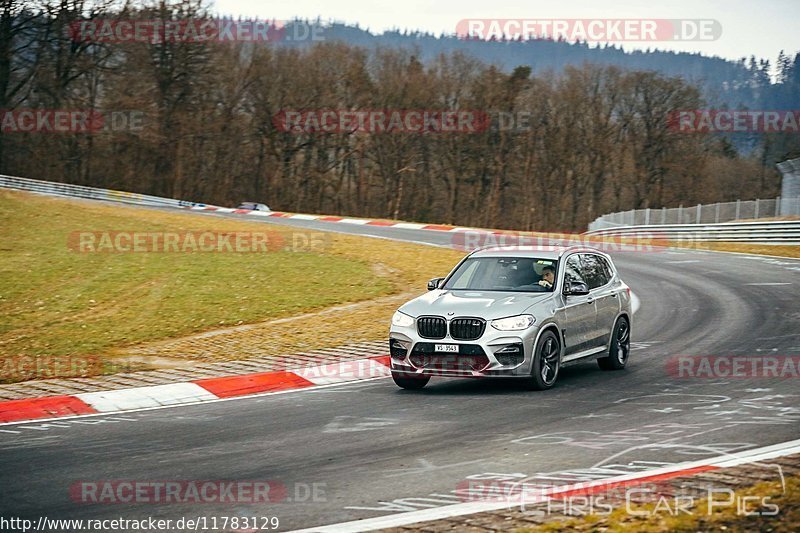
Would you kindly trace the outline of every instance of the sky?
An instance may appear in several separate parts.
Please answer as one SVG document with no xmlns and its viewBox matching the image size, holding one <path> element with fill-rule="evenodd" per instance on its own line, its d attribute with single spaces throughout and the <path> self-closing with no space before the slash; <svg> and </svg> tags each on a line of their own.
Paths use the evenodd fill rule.
<svg viewBox="0 0 800 533">
<path fill-rule="evenodd" d="M 547 2 L 528 0 L 286 0 L 277 2 L 258 0 L 214 0 L 213 9 L 219 15 L 264 20 L 285 20 L 297 17 L 359 24 L 361 28 L 377 33 L 390 29 L 429 31 L 435 34 L 455 32 L 457 23 L 465 19 L 688 19 L 713 19 L 721 23 L 722 35 L 716 40 L 697 41 L 623 42 L 625 50 L 655 48 L 699 53 L 733 60 L 754 55 L 774 62 L 781 49 L 792 55 L 800 51 L 800 0 L 607 0 L 563 0 Z"/>
</svg>

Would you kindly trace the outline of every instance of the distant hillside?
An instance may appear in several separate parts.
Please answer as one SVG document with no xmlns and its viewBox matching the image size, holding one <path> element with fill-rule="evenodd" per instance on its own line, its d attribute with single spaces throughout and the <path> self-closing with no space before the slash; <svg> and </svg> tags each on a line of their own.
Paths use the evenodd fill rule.
<svg viewBox="0 0 800 533">
<path fill-rule="evenodd" d="M 335 23 L 324 26 L 323 34 L 325 41 L 338 41 L 370 49 L 378 47 L 393 48 L 416 48 L 423 62 L 439 55 L 459 51 L 475 57 L 486 63 L 493 64 L 508 72 L 520 65 L 530 66 L 534 75 L 552 71 L 559 72 L 566 66 L 586 63 L 617 66 L 624 69 L 655 71 L 668 76 L 679 76 L 701 87 L 705 98 L 713 106 L 726 105 L 731 108 L 772 109 L 800 108 L 800 91 L 783 91 L 770 81 L 769 73 L 775 58 L 745 58 L 735 61 L 695 54 L 656 50 L 638 51 L 626 51 L 617 46 L 601 46 L 545 40 L 498 42 L 467 40 L 452 36 L 403 31 L 389 31 L 377 35 L 356 26 Z M 784 72 L 784 77 L 793 74 L 796 82 L 800 74 L 800 55 L 778 58 L 778 68 Z M 306 47 L 313 43 L 303 41 L 284 45 Z"/>
</svg>

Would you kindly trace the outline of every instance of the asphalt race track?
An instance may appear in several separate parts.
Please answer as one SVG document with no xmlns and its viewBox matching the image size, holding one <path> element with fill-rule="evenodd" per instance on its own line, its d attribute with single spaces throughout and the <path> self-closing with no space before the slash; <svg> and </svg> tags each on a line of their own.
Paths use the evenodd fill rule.
<svg viewBox="0 0 800 533">
<path fill-rule="evenodd" d="M 633 351 L 625 372 L 601 372 L 593 361 L 564 369 L 554 390 L 531 393 L 506 381 L 433 379 L 423 391 L 401 391 L 388 379 L 199 405 L 50 422 L 0 425 L 0 515 L 35 518 L 161 518 L 241 516 L 279 517 L 281 530 L 317 526 L 461 502 L 454 492 L 469 476 L 488 474 L 568 483 L 572 471 L 601 467 L 632 470 L 688 461 L 800 438 L 800 381 L 795 377 L 730 378 L 678 377 L 667 371 L 666 360 L 675 355 L 777 356 L 800 355 L 800 260 L 692 251 L 612 254 L 624 280 L 630 285 L 642 304 L 633 319 Z M 100 480 L 273 480 L 285 486 L 287 501 L 265 504 L 88 504 L 71 501 L 69 491 L 76 482 Z M 450 244 L 453 233 L 269 218 L 268 222 L 443 245 Z"/>
</svg>

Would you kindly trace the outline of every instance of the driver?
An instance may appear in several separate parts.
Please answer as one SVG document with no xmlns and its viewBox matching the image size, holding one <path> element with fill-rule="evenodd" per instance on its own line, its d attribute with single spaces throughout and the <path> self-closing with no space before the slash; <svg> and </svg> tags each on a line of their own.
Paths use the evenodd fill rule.
<svg viewBox="0 0 800 533">
<path fill-rule="evenodd" d="M 553 266 L 548 265 L 543 267 L 542 272 L 542 279 L 538 283 L 539 285 L 548 289 L 552 289 L 555 282 L 555 270 Z"/>
</svg>

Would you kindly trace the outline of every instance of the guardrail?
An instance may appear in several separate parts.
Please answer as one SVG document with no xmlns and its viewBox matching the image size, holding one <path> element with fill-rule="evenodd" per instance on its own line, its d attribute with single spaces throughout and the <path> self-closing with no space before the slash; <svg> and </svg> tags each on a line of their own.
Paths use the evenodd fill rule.
<svg viewBox="0 0 800 533">
<path fill-rule="evenodd" d="M 742 222 L 711 224 L 649 225 L 627 226 L 593 230 L 586 233 L 587 235 L 620 237 L 627 238 L 638 238 L 645 237 L 657 240 L 679 241 L 728 242 L 741 242 L 776 245 L 800 245 L 800 221 L 768 221 L 766 222 Z"/>
<path fill-rule="evenodd" d="M 660 240 L 687 241 L 711 241 L 744 242 L 770 244 L 800 245 L 800 221 L 774 221 L 770 222 L 750 222 L 707 224 L 643 225 L 595 229 L 586 233 L 587 235 L 627 237 L 644 237 Z M 187 207 L 217 207 L 205 204 L 141 194 L 69 184 L 0 175 L 0 188 L 10 188 L 53 195 L 121 202 L 139 205 L 186 208 Z"/>
<path fill-rule="evenodd" d="M 711 204 L 699 204 L 695 206 L 681 206 L 673 208 L 662 208 L 658 209 L 646 208 L 606 214 L 598 218 L 589 224 L 589 231 L 624 226 L 655 225 L 713 224 L 782 216 L 800 216 L 800 197 L 783 196 L 772 199 L 740 200 L 733 202 L 723 202 Z"/>
<path fill-rule="evenodd" d="M 37 180 L 4 175 L 0 175 L 0 188 L 8 188 L 59 196 L 93 199 L 127 203 L 139 205 L 174 207 L 182 207 L 205 206 L 205 204 L 135 193 L 70 184 Z"/>
</svg>

